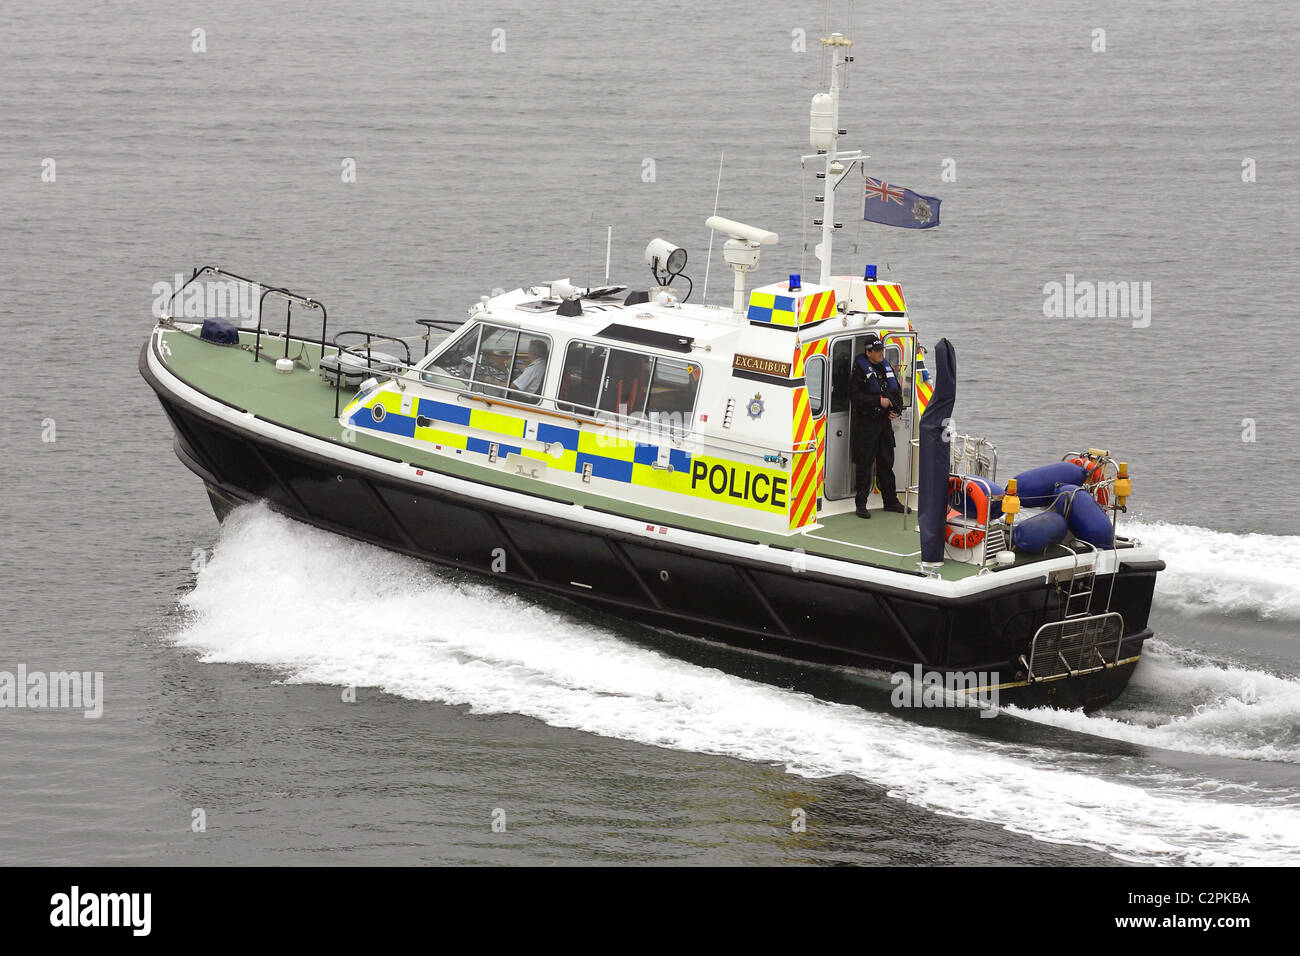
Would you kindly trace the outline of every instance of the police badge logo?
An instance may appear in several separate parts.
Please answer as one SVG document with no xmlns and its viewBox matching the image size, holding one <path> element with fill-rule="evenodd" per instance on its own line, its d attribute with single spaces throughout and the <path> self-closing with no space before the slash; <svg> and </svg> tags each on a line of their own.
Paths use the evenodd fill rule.
<svg viewBox="0 0 1300 956">
<path fill-rule="evenodd" d="M 761 398 L 761 393 L 756 393 L 754 397 L 747 403 L 747 413 L 749 418 L 753 420 L 759 419 L 762 415 L 764 411 L 764 404 Z"/>
<path fill-rule="evenodd" d="M 932 210 L 928 202 L 923 199 L 919 199 L 912 205 L 912 213 L 917 222 L 923 223 L 927 223 L 931 221 L 933 217 Z"/>
</svg>

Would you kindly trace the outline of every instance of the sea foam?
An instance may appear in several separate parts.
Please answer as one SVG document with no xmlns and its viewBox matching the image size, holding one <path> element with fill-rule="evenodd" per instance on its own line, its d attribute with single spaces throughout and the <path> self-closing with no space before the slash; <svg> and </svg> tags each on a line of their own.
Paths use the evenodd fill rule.
<svg viewBox="0 0 1300 956">
<path fill-rule="evenodd" d="M 990 822 L 1044 841 L 1089 846 L 1132 861 L 1207 864 L 1300 862 L 1300 807 L 1255 799 L 1248 789 L 1230 807 L 1187 788 L 1105 775 L 1094 753 L 1075 760 L 1058 748 L 1026 746 L 914 723 L 895 715 L 831 702 L 688 663 L 627 642 L 613 632 L 492 585 L 440 573 L 422 563 L 301 525 L 256 506 L 238 510 L 224 526 L 214 554 L 183 601 L 188 621 L 175 640 L 208 661 L 239 662 L 275 668 L 289 682 L 377 688 L 403 698 L 468 706 L 472 714 L 519 713 L 556 726 L 663 747 L 783 765 L 792 773 L 808 776 L 850 775 L 882 788 L 892 796 L 940 813 Z"/>
</svg>

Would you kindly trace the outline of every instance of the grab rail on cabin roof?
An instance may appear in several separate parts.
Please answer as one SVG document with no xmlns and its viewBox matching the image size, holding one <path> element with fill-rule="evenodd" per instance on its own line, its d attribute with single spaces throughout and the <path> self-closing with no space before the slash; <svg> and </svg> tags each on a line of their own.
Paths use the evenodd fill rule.
<svg viewBox="0 0 1300 956">
<path fill-rule="evenodd" d="M 377 345 L 394 344 L 402 346 L 406 356 L 406 365 L 411 365 L 410 345 L 404 338 L 383 333 L 364 330 L 346 330 L 338 333 L 334 336 L 331 344 L 341 351 L 351 352 L 351 350 L 364 347 L 368 358 L 372 347 Z M 364 336 L 366 342 L 351 346 L 343 346 L 340 340 L 347 336 Z"/>
<path fill-rule="evenodd" d="M 459 320 L 443 319 L 415 319 L 416 323 L 425 327 L 425 331 L 421 337 L 424 342 L 424 358 L 429 357 L 431 336 L 434 330 L 452 334 L 459 330 L 465 323 Z"/>
</svg>

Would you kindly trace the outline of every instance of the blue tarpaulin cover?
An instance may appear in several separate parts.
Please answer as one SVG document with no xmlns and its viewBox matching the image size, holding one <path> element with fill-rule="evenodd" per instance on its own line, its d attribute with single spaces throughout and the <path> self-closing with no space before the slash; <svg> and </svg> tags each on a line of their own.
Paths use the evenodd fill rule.
<svg viewBox="0 0 1300 956">
<path fill-rule="evenodd" d="M 918 481 L 918 515 L 921 545 L 922 562 L 940 562 L 944 561 L 948 502 L 948 482 L 951 464 L 950 426 L 956 393 L 956 364 L 954 347 L 945 338 L 938 341 L 933 352 L 933 370 L 936 380 L 934 392 L 920 420 L 919 474 Z"/>
<path fill-rule="evenodd" d="M 200 333 L 200 339 L 223 345 L 234 345 L 239 343 L 238 329 L 232 322 L 223 318 L 212 318 L 204 320 Z"/>
</svg>

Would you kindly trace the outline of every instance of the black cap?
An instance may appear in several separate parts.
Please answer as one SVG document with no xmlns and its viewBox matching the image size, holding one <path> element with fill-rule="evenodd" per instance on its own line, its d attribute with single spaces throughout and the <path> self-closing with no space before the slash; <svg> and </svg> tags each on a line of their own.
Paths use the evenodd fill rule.
<svg viewBox="0 0 1300 956">
<path fill-rule="evenodd" d="M 867 338 L 864 348 L 864 351 L 869 351 L 877 349 L 883 349 L 883 343 L 876 333 L 870 333 Z"/>
</svg>

